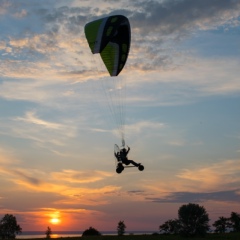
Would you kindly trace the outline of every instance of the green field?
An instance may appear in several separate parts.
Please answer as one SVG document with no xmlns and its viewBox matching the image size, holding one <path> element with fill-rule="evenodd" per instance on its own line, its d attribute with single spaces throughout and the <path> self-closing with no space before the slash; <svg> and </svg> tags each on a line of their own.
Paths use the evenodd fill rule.
<svg viewBox="0 0 240 240">
<path fill-rule="evenodd" d="M 56 240 L 81 240 L 85 239 L 90 240 L 187 240 L 191 239 L 196 240 L 240 240 L 240 233 L 226 233 L 224 234 L 208 234 L 206 237 L 202 238 L 198 237 L 190 238 L 186 238 L 178 236 L 170 235 L 134 235 L 114 236 L 96 236 L 78 237 L 71 237 L 55 238 L 52 239 Z M 39 238 L 36 240 L 46 240 L 46 238 Z M 30 239 L 25 239 L 28 240 L 32 240 Z"/>
</svg>

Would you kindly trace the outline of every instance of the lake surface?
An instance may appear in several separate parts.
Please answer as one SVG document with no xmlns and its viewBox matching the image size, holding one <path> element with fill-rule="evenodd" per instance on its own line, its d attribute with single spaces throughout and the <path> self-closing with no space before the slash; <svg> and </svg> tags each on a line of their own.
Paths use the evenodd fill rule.
<svg viewBox="0 0 240 240">
<path fill-rule="evenodd" d="M 51 238 L 72 237 L 81 237 L 83 231 L 56 231 L 51 234 Z M 22 232 L 22 234 L 16 236 L 17 239 L 27 239 L 42 238 L 46 238 L 46 236 L 45 232 L 39 231 L 33 231 L 31 232 Z M 155 231 L 126 231 L 125 235 L 129 235 L 132 234 L 136 235 L 147 234 L 151 234 Z M 104 232 L 99 232 L 103 235 L 117 235 L 117 231 L 102 231 Z"/>
<path fill-rule="evenodd" d="M 22 232 L 22 234 L 16 236 L 17 239 L 25 239 L 42 238 L 46 238 L 46 236 L 45 232 L 39 231 L 34 231 L 32 232 Z M 82 231 L 70 231 L 64 232 L 66 231 L 61 232 L 57 231 L 51 234 L 51 238 L 69 237 L 78 237 L 82 236 Z"/>
</svg>

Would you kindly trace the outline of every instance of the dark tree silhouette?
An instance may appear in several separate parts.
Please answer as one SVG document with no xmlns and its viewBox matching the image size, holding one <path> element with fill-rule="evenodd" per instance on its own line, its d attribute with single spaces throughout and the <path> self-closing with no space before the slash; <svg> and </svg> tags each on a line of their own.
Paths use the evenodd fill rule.
<svg viewBox="0 0 240 240">
<path fill-rule="evenodd" d="M 51 238 L 51 236 L 52 232 L 50 227 L 48 225 L 46 232 L 45 231 L 46 237 L 47 239 Z"/>
<path fill-rule="evenodd" d="M 189 204 L 181 206 L 178 211 L 178 214 L 180 226 L 180 231 L 179 231 L 181 235 L 189 237 L 194 236 L 204 236 L 210 228 L 208 222 L 209 224 L 209 218 L 207 213 L 204 207 L 197 204 L 189 203 Z"/>
<path fill-rule="evenodd" d="M 225 233 L 227 229 L 229 226 L 229 218 L 228 218 L 221 216 L 222 217 L 218 217 L 220 218 L 214 222 L 213 225 L 215 228 L 215 230 L 213 230 L 217 233 Z"/>
<path fill-rule="evenodd" d="M 160 233 L 169 234 L 177 234 L 179 233 L 180 225 L 180 224 L 178 219 L 173 219 L 175 220 L 169 220 L 167 221 L 163 224 L 159 226 L 159 229 Z"/>
<path fill-rule="evenodd" d="M 99 231 L 92 227 L 89 227 L 89 229 L 86 229 L 82 234 L 82 236 L 101 236 L 101 233 Z"/>
<path fill-rule="evenodd" d="M 118 236 L 123 236 L 125 233 L 126 226 L 124 222 L 125 221 L 119 221 L 118 224 L 117 228 L 118 234 Z"/>
<path fill-rule="evenodd" d="M 229 217 L 230 223 L 230 227 L 232 228 L 233 232 L 240 232 L 240 214 L 236 213 L 237 212 L 232 212 L 230 218 Z"/>
<path fill-rule="evenodd" d="M 6 214 L 2 219 L 0 222 L 0 237 L 3 239 L 15 239 L 16 235 L 21 233 L 22 231 L 22 229 L 17 223 L 16 217 L 10 214 Z"/>
</svg>

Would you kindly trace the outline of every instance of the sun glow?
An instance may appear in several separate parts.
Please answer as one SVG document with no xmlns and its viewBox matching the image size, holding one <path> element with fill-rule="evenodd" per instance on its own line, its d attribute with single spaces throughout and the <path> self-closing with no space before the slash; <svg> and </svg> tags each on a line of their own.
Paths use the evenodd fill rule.
<svg viewBox="0 0 240 240">
<path fill-rule="evenodd" d="M 49 222 L 52 224 L 56 225 L 61 223 L 61 216 L 59 211 L 54 211 L 56 212 L 53 212 L 49 214 L 48 213 L 49 218 Z"/>
<path fill-rule="evenodd" d="M 53 224 L 59 224 L 60 223 L 60 219 L 58 218 L 53 218 L 49 221 Z"/>
</svg>

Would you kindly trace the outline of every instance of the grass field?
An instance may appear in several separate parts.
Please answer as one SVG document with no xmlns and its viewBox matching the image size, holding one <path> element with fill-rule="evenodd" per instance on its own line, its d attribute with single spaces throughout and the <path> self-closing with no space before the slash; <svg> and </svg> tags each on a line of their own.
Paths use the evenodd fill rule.
<svg viewBox="0 0 240 240">
<path fill-rule="evenodd" d="M 196 240 L 240 240 L 240 233 L 226 233 L 224 234 L 208 234 L 206 237 L 202 238 L 198 237 L 190 238 L 186 238 L 178 236 L 170 235 L 126 235 L 119 237 L 121 236 L 108 236 L 110 235 L 102 236 L 96 236 L 78 237 L 54 238 L 54 240 L 78 240 L 82 239 L 93 240 L 187 240 L 191 239 Z M 46 238 L 41 239 L 39 238 L 36 240 L 46 240 Z M 32 240 L 30 239 L 25 239 L 28 240 Z"/>
</svg>

